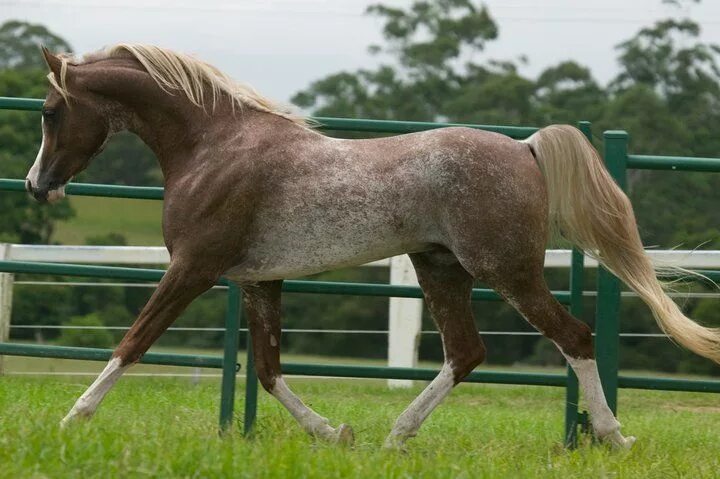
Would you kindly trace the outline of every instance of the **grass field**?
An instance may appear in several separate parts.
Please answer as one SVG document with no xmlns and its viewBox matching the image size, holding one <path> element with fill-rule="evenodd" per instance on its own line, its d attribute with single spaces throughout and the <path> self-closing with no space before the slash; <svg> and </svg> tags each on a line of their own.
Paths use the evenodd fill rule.
<svg viewBox="0 0 720 479">
<path fill-rule="evenodd" d="M 561 444 L 563 389 L 555 388 L 462 384 L 432 416 L 409 445 L 407 455 L 379 449 L 393 421 L 418 392 L 422 384 L 411 390 L 389 390 L 379 381 L 319 380 L 296 379 L 289 381 L 306 402 L 331 419 L 331 423 L 347 422 L 355 427 L 356 444 L 352 449 L 319 443 L 304 435 L 289 414 L 267 394 L 262 393 L 255 437 L 244 439 L 237 427 L 231 435 L 221 439 L 216 432 L 219 382 L 211 378 L 194 385 L 185 379 L 127 377 L 117 385 L 92 421 L 61 431 L 56 424 L 89 382 L 84 378 L 37 378 L 0 376 L 0 478 L 189 477 L 353 477 L 362 478 L 489 477 L 498 478 L 543 477 L 573 478 L 580 477 L 717 477 L 720 473 L 720 402 L 716 395 L 621 390 L 621 420 L 627 433 L 639 436 L 633 451 L 615 451 L 586 442 L 576 451 L 566 451 Z M 242 400 L 238 401 L 238 421 L 242 416 Z"/>
<path fill-rule="evenodd" d="M 68 221 L 58 222 L 53 240 L 65 244 L 85 244 L 86 237 L 105 235 L 112 232 L 124 234 L 129 245 L 151 246 L 156 245 L 163 245 L 161 228 L 162 206 L 162 201 L 85 197 L 73 196 L 68 198 L 76 212 L 76 216 Z"/>
</svg>

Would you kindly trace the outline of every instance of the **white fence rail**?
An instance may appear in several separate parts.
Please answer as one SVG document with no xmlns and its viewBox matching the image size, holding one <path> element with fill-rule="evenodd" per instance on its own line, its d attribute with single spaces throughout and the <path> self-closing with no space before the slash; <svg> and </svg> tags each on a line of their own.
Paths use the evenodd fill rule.
<svg viewBox="0 0 720 479">
<path fill-rule="evenodd" d="M 87 246 L 2 244 L 0 248 L 7 260 L 91 264 L 168 264 L 170 259 L 167 249 L 161 246 Z M 694 269 L 720 269 L 720 251 L 714 250 L 648 250 L 648 254 L 657 265 L 671 265 Z M 571 259 L 571 250 L 546 250 L 545 266 L 550 268 L 569 267 Z M 390 258 L 370 263 L 364 266 L 390 266 Z M 597 261 L 586 257 L 585 265 L 592 268 L 597 267 Z"/>
<path fill-rule="evenodd" d="M 23 261 L 93 264 L 116 264 L 159 265 L 169 263 L 170 259 L 167 249 L 162 247 L 115 246 L 21 245 L 17 244 L 0 244 L 0 259 Z M 421 330 L 422 300 L 407 298 L 390 298 L 388 334 L 388 365 L 399 367 L 412 367 L 416 366 L 420 335 L 428 333 Z M 657 265 L 681 267 L 691 269 L 720 269 L 720 251 L 678 250 L 649 250 L 649 255 Z M 377 267 L 389 267 L 389 283 L 400 285 L 417 285 L 417 279 L 408 257 L 404 255 L 363 265 Z M 0 272 L 0 341 L 6 341 L 9 335 L 12 298 L 13 275 Z M 545 266 L 549 268 L 569 268 L 571 261 L 571 250 L 546 250 Z M 398 380 L 388 380 L 391 387 L 405 387 L 411 385 L 412 381 Z M 592 268 L 597 267 L 597 261 L 586 257 L 585 266 Z M 2 371 L 2 360 L 0 356 L 0 371 Z M 30 284 L 39 284 L 39 282 L 24 282 Z M 80 285 L 92 283 L 69 283 Z"/>
</svg>

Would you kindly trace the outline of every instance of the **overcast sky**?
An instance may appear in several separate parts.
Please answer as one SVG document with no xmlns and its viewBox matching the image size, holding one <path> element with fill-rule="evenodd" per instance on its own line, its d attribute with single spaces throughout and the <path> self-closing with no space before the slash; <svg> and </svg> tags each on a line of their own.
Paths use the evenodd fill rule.
<svg viewBox="0 0 720 479">
<path fill-rule="evenodd" d="M 281 101 L 288 101 L 292 94 L 329 73 L 374 65 L 378 60 L 367 53 L 367 46 L 381 41 L 380 20 L 362 14 L 367 5 L 379 2 L 368 0 L 246 0 L 232 2 L 225 0 L 95 0 L 16 0 L 0 0 L 0 23 L 12 18 L 44 24 L 67 40 L 78 52 L 85 53 L 116 42 L 146 42 L 192 53 L 222 69 L 238 80 L 249 83 L 267 95 Z M 661 4 L 661 0 L 484 0 L 500 29 L 499 39 L 491 43 L 484 55 L 489 58 L 510 59 L 525 54 L 530 62 L 523 70 L 525 75 L 535 76 L 544 68 L 563 60 L 572 59 L 590 67 L 596 78 L 604 84 L 616 71 L 614 46 L 654 20 L 671 16 L 691 16 L 703 26 L 703 40 L 720 43 L 720 1 L 710 0 L 681 9 Z M 383 4 L 402 6 L 410 4 L 410 0 L 379 0 Z"/>
</svg>

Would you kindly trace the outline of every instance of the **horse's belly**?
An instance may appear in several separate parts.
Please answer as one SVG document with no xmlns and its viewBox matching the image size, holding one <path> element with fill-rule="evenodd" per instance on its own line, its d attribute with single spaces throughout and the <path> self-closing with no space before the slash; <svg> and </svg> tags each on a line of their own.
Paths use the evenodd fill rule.
<svg viewBox="0 0 720 479">
<path fill-rule="evenodd" d="M 226 276 L 240 282 L 251 282 L 295 278 L 343 267 L 358 265 L 400 254 L 428 250 L 431 243 L 423 238 L 413 238 L 385 228 L 372 229 L 364 228 L 360 230 L 346 224 L 337 226 L 324 234 L 312 234 L 317 232 L 311 230 L 297 231 L 293 234 L 276 230 L 274 234 L 267 234 L 249 246 L 241 264 L 237 265 L 226 272 Z"/>
</svg>

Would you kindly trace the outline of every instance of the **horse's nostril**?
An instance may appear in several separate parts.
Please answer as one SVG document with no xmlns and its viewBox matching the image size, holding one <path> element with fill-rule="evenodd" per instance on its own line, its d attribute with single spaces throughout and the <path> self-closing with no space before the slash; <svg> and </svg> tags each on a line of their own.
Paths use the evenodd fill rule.
<svg viewBox="0 0 720 479">
<path fill-rule="evenodd" d="M 25 188 L 27 192 L 32 193 L 32 184 L 30 179 L 28 178 L 26 178 L 25 184 Z"/>
<path fill-rule="evenodd" d="M 36 190 L 32 192 L 32 194 L 35 199 L 36 200 L 41 203 L 47 203 L 48 201 L 48 192 L 47 190 L 43 191 Z"/>
</svg>

